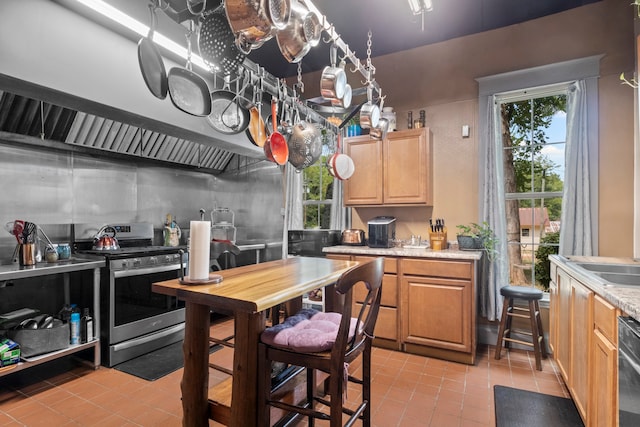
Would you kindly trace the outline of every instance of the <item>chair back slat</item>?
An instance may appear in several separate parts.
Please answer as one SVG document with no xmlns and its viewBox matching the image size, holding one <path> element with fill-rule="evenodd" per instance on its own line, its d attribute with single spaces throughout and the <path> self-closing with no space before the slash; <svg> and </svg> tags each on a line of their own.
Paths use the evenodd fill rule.
<svg viewBox="0 0 640 427">
<path fill-rule="evenodd" d="M 361 351 L 363 345 L 367 339 L 373 337 L 375 325 L 379 311 L 384 270 L 384 258 L 380 257 L 366 263 L 358 265 L 342 274 L 335 286 L 336 292 L 344 297 L 344 304 L 342 310 L 342 318 L 335 345 L 332 350 L 332 358 L 338 363 L 343 363 L 346 355 L 353 351 Z M 353 316 L 353 288 L 359 283 L 364 283 L 368 291 L 357 316 Z M 349 338 L 352 316 L 357 319 L 353 336 L 350 340 Z"/>
</svg>

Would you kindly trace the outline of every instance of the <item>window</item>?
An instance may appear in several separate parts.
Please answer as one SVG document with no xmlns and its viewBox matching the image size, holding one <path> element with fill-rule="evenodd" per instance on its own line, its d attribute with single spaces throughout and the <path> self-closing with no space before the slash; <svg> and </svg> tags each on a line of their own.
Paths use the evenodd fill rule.
<svg viewBox="0 0 640 427">
<path fill-rule="evenodd" d="M 304 229 L 330 229 L 331 213 L 334 178 L 331 175 L 326 165 L 327 158 L 331 155 L 330 141 L 325 132 L 323 130 L 323 153 L 317 162 L 302 170 L 303 176 L 303 195 L 302 200 Z"/>
<path fill-rule="evenodd" d="M 506 222 L 510 283 L 526 286 L 535 286 L 544 290 L 548 289 L 549 276 L 543 271 L 548 262 L 547 258 L 550 253 L 558 253 L 563 184 L 565 163 L 566 113 L 566 86 L 549 91 L 542 96 L 535 96 L 536 90 L 523 91 L 515 95 L 497 96 L 502 126 L 502 154 L 503 160 Z"/>
</svg>

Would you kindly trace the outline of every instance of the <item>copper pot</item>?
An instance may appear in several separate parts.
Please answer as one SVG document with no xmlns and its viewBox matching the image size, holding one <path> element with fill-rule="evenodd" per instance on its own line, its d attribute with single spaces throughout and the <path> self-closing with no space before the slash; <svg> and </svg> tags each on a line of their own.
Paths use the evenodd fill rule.
<svg viewBox="0 0 640 427">
<path fill-rule="evenodd" d="M 279 48 L 284 58 L 291 63 L 297 63 L 309 52 L 310 48 L 316 46 L 319 41 L 322 29 L 320 19 L 317 14 L 311 11 L 304 5 L 296 0 L 292 0 L 291 7 L 291 14 L 288 25 L 284 29 L 276 31 L 276 37 Z"/>
<path fill-rule="evenodd" d="M 290 0 L 225 0 L 225 10 L 229 24 L 236 38 L 236 44 L 239 50 L 245 54 L 260 46 L 267 40 L 271 39 L 274 34 L 274 30 L 282 29 L 288 24 L 290 13 Z"/>
</svg>

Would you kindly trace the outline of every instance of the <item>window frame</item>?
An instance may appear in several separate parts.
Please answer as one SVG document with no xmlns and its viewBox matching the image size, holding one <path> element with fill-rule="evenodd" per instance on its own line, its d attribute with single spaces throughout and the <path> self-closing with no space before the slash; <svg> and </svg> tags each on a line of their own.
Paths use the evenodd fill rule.
<svg viewBox="0 0 640 427">
<path fill-rule="evenodd" d="M 587 57 L 484 77 L 475 79 L 479 85 L 479 136 L 487 133 L 488 123 L 486 119 L 489 115 L 487 110 L 490 98 L 499 95 L 515 95 L 520 92 L 524 96 L 538 90 L 547 90 L 553 86 L 565 84 L 578 80 L 584 80 L 586 86 L 588 125 L 587 140 L 590 161 L 589 168 L 592 184 L 590 197 L 592 218 L 591 227 L 591 232 L 594 250 L 593 256 L 598 256 L 598 225 L 599 221 L 598 208 L 598 146 L 599 142 L 598 107 L 598 82 L 600 61 L 605 55 L 596 55 Z M 483 193 L 483 186 L 487 165 L 479 164 L 479 175 L 478 180 L 479 194 Z M 479 220 L 485 216 L 484 199 L 480 197 L 478 203 Z M 486 152 L 485 139 L 479 138 L 479 152 Z M 478 163 L 482 162 L 481 156 Z"/>
</svg>

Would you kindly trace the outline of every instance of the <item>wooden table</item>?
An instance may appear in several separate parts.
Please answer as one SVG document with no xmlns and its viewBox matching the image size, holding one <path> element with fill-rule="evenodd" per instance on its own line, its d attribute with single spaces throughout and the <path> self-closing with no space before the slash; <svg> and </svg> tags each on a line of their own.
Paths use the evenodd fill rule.
<svg viewBox="0 0 640 427">
<path fill-rule="evenodd" d="M 183 409 L 183 425 L 188 427 L 207 426 L 210 412 L 208 394 L 208 377 L 210 310 L 233 310 L 235 321 L 235 341 L 230 415 L 228 425 L 236 427 L 257 426 L 257 346 L 260 334 L 265 328 L 265 310 L 301 296 L 307 292 L 332 284 L 349 268 L 356 266 L 359 262 L 319 258 L 295 257 L 215 272 L 223 277 L 223 282 L 216 284 L 191 286 L 181 285 L 177 279 L 155 283 L 151 286 L 154 292 L 178 297 L 186 303 L 185 337 L 183 347 L 185 364 L 181 385 Z"/>
</svg>

